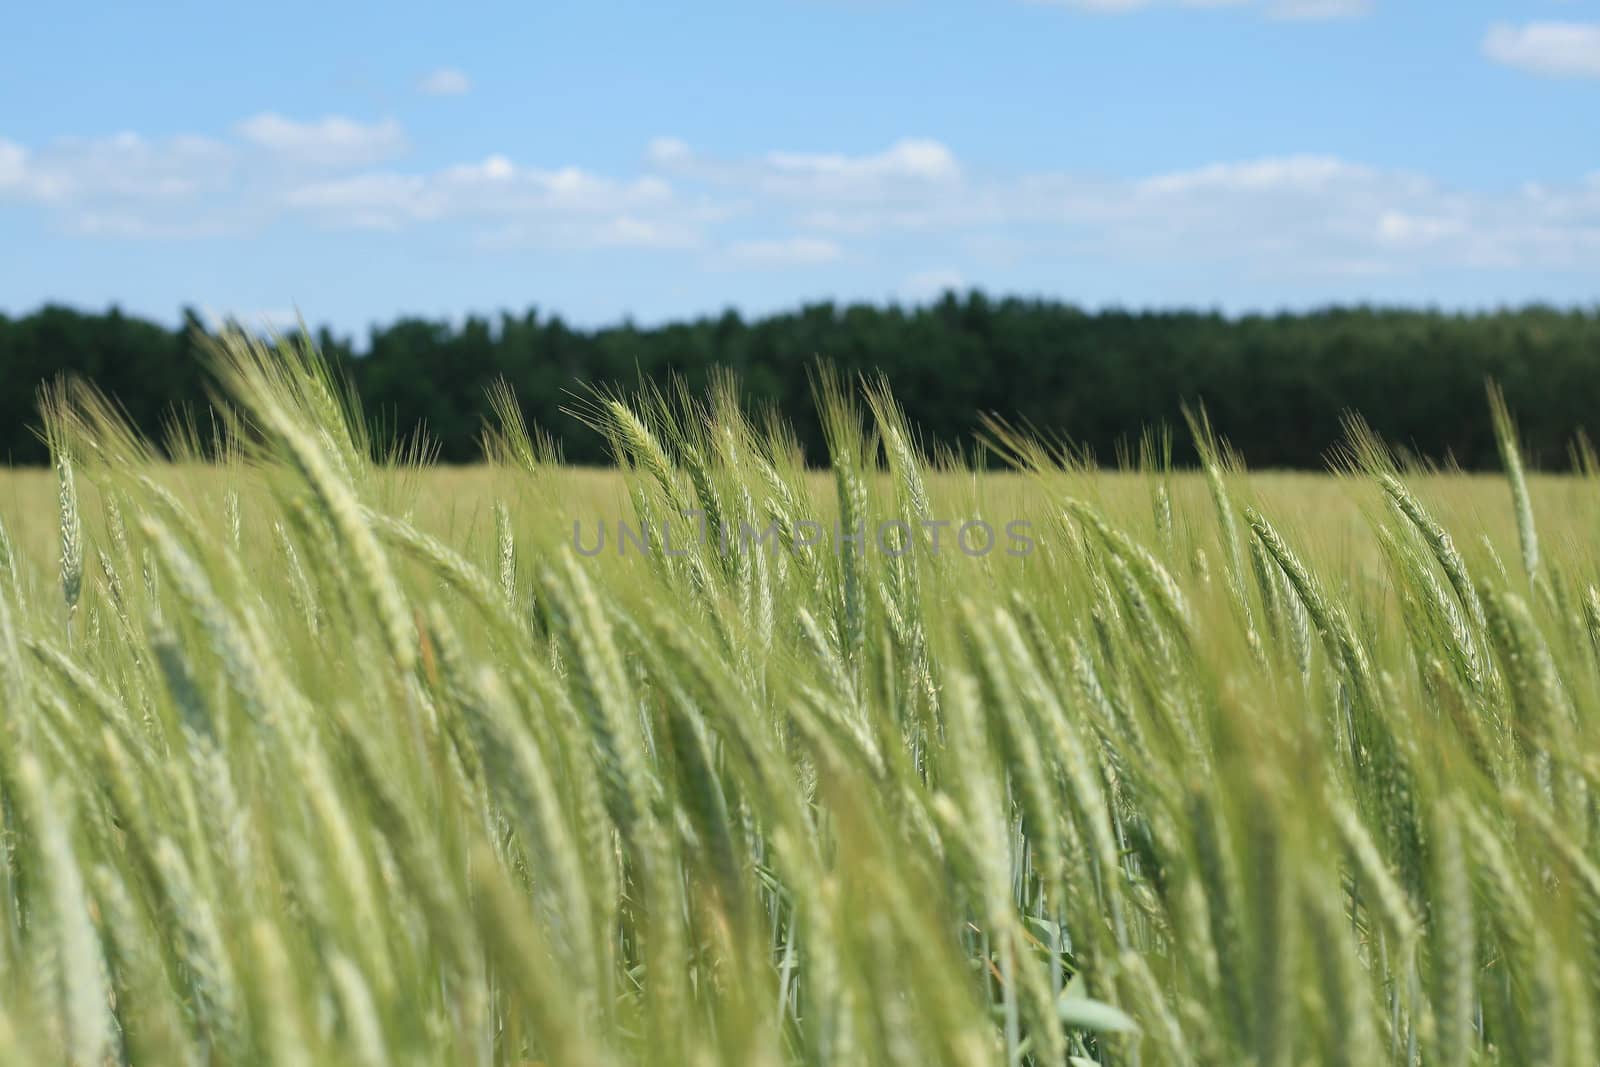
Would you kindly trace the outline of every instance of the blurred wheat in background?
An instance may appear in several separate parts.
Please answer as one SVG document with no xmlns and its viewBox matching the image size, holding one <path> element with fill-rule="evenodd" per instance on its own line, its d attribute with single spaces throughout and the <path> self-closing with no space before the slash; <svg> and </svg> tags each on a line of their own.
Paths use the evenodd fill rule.
<svg viewBox="0 0 1600 1067">
<path fill-rule="evenodd" d="M 1249 477 L 1201 412 L 1191 422 L 1204 470 L 1175 473 L 1159 431 L 1119 473 L 995 422 L 988 443 L 1016 470 L 993 474 L 950 455 L 928 456 L 884 385 L 817 376 L 829 472 L 808 472 L 781 419 L 746 414 L 727 379 L 699 398 L 664 383 L 631 396 L 595 392 L 577 410 L 610 441 L 620 473 L 565 469 L 502 391 L 481 469 L 430 469 L 425 448 L 371 440 L 357 406 L 316 355 L 230 335 L 212 356 L 224 397 L 214 429 L 178 429 L 161 457 L 88 388 L 63 384 L 42 398 L 54 470 L 0 478 L 0 1063 L 377 1064 L 1592 1064 L 1600 1061 L 1600 756 L 1592 720 L 1600 703 L 1600 493 L 1592 451 L 1576 444 L 1582 476 L 1556 480 L 1524 472 L 1510 411 L 1489 397 L 1508 481 L 1414 470 L 1352 420 L 1337 477 Z M 685 540 L 686 554 L 573 552 L 574 521 L 659 525 L 688 510 L 728 527 L 777 525 L 780 551 L 731 552 Z M 933 552 L 922 520 L 1029 521 L 1038 547 L 1025 557 Z M 909 552 L 792 551 L 797 523 L 908 523 Z"/>
</svg>

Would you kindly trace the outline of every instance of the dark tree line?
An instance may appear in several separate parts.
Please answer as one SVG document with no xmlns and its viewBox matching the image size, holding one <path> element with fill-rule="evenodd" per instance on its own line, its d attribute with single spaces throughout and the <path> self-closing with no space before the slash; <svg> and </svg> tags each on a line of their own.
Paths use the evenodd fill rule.
<svg viewBox="0 0 1600 1067">
<path fill-rule="evenodd" d="M 1575 432 L 1600 420 L 1600 311 L 1535 307 L 1480 314 L 1362 308 L 1236 318 L 1201 312 L 1089 312 L 1061 303 L 987 297 L 973 292 L 919 308 L 821 304 L 751 321 L 731 313 L 663 326 L 581 330 L 533 311 L 453 324 L 411 318 L 373 329 L 359 353 L 353 340 L 319 330 L 318 343 L 354 381 L 368 416 L 392 433 L 424 424 L 446 461 L 473 461 L 490 383 L 502 377 L 513 387 L 529 419 L 555 434 L 571 462 L 605 462 L 600 438 L 561 410 L 587 384 L 632 385 L 642 376 L 661 382 L 674 372 L 699 391 L 715 366 L 733 369 L 753 404 L 775 404 L 795 426 L 812 462 L 824 457 L 807 371 L 820 356 L 846 372 L 883 373 L 929 443 L 971 444 L 983 411 L 1060 435 L 1108 461 L 1144 427 L 1163 422 L 1181 427 L 1181 405 L 1202 401 L 1219 429 L 1255 467 L 1320 467 L 1341 434 L 1341 414 L 1358 410 L 1384 438 L 1438 460 L 1451 455 L 1465 468 L 1493 467 L 1497 457 L 1483 393 L 1486 377 L 1501 382 L 1536 464 L 1562 466 Z M 0 315 L 0 462 L 39 463 L 47 457 L 34 432 L 36 386 L 62 372 L 88 378 L 121 403 L 137 424 L 155 437 L 177 409 L 203 413 L 209 397 L 195 314 L 174 330 L 117 312 L 92 315 L 52 305 L 18 319 Z"/>
</svg>

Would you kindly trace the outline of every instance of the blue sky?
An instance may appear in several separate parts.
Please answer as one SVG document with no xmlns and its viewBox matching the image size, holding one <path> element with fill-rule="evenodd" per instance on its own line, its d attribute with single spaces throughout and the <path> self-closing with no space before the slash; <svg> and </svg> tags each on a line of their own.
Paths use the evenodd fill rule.
<svg viewBox="0 0 1600 1067">
<path fill-rule="evenodd" d="M 269 5 L 56 3 L 11 11 L 0 40 L 0 307 L 16 314 L 48 301 L 123 308 L 173 322 L 181 304 L 268 321 L 292 312 L 353 332 L 405 312 L 447 317 L 534 305 L 583 324 L 782 308 L 815 298 L 922 301 L 947 286 L 1056 297 L 1091 306 L 1202 306 L 1237 311 L 1356 301 L 1474 307 L 1533 301 L 1593 305 L 1600 300 L 1600 0 L 972 0 L 754 0 L 690 3 L 283 3 Z"/>
</svg>

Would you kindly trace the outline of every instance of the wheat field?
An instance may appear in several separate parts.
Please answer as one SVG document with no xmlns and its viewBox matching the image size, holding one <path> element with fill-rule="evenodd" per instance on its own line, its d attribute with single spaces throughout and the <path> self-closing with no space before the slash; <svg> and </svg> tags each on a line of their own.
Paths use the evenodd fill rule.
<svg viewBox="0 0 1600 1067">
<path fill-rule="evenodd" d="M 0 473 L 0 1064 L 1323 1064 L 1592 1064 L 1600 1061 L 1600 746 L 1600 475 L 1583 441 L 1571 477 L 1525 473 L 1511 414 L 1489 393 L 1505 474 L 1442 474 L 1399 459 L 1353 419 L 1334 475 L 1250 474 L 1197 413 L 1198 471 L 1174 471 L 1160 432 L 1115 472 L 996 422 L 983 465 L 923 450 L 884 385 L 817 375 L 829 468 L 807 471 L 780 419 L 741 411 L 730 380 L 697 397 L 668 385 L 574 402 L 617 453 L 619 471 L 570 470 L 498 391 L 481 468 L 433 468 L 423 448 L 378 442 L 316 356 L 231 336 L 213 354 L 220 395 L 214 429 L 176 431 L 162 460 L 89 388 L 63 383 L 41 398 L 55 470 Z M 686 536 L 618 550 L 618 523 Z"/>
</svg>

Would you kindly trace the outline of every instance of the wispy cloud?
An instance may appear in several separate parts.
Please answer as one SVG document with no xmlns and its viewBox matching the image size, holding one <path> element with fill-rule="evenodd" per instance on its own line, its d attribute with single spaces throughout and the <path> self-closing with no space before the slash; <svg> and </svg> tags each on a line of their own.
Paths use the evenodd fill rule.
<svg viewBox="0 0 1600 1067">
<path fill-rule="evenodd" d="M 1374 6 L 1372 0 L 1276 0 L 1266 5 L 1266 11 L 1270 17 L 1289 20 L 1327 20 L 1360 17 L 1370 13 Z"/>
<path fill-rule="evenodd" d="M 1600 23 L 1554 22 L 1534 22 L 1521 25 L 1498 23 L 1489 28 L 1482 43 L 1483 55 L 1496 63 L 1543 77 L 1600 79 Z"/>
<path fill-rule="evenodd" d="M 899 286 L 897 294 L 902 300 L 914 303 L 921 303 L 936 299 L 948 292 L 960 292 L 966 288 L 967 284 L 962 273 L 952 269 L 936 269 L 918 272 L 906 278 Z"/>
<path fill-rule="evenodd" d="M 1600 271 L 1600 175 L 1497 189 L 1461 189 L 1431 175 L 1316 153 L 1213 161 L 1182 169 L 1115 178 L 1067 170 L 994 173 L 967 163 L 944 141 L 910 136 L 861 154 L 780 148 L 742 158 L 705 154 L 680 139 L 658 138 L 645 146 L 639 166 L 611 172 L 495 154 L 442 167 L 411 169 L 384 160 L 406 142 L 397 124 L 337 118 L 303 122 L 258 116 L 237 126 L 234 138 L 186 137 L 150 139 L 129 132 L 98 139 L 62 138 L 35 147 L 0 138 L 0 202 L 29 204 L 81 238 L 153 240 L 239 235 L 278 225 L 307 225 L 330 231 L 378 230 L 401 234 L 426 228 L 467 248 L 650 250 L 707 269 L 893 269 L 903 279 L 907 261 L 940 264 L 902 283 L 906 296 L 958 281 L 991 262 L 1019 265 L 1034 256 L 1078 262 L 1229 271 L 1240 277 L 1334 277 L 1466 268 Z"/>
<path fill-rule="evenodd" d="M 1012 260 L 1045 248 L 1088 262 L 1125 262 L 1159 266 L 1224 264 L 1250 275 L 1410 272 L 1432 266 L 1600 269 L 1600 178 L 1496 191 L 1458 190 L 1428 175 L 1367 165 L 1330 155 L 1297 155 L 1217 162 L 1117 181 L 1068 171 L 993 176 L 971 173 L 948 147 L 925 145 L 915 153 L 885 152 L 853 157 L 773 153 L 745 162 L 704 158 L 675 140 L 669 150 L 650 153 L 683 185 L 682 195 L 703 186 L 725 199 L 749 204 L 751 216 L 786 219 L 805 240 L 843 240 L 863 250 L 897 245 L 956 261 L 962 249 L 1005 247 Z M 797 159 L 813 161 L 798 170 L 824 172 L 830 180 L 791 181 Z M 928 165 L 888 166 L 885 159 L 924 159 Z"/>
<path fill-rule="evenodd" d="M 437 96 L 455 96 L 467 94 L 472 88 L 470 80 L 466 74 L 458 69 L 450 67 L 441 67 L 432 71 L 419 80 L 417 87 L 418 91 L 426 95 Z"/>
<path fill-rule="evenodd" d="M 789 195 L 829 195 L 855 198 L 878 196 L 885 189 L 908 183 L 943 185 L 959 180 L 961 169 L 951 151 L 939 141 L 921 138 L 910 138 L 897 141 L 882 152 L 862 156 L 772 151 L 762 161 L 762 182 L 771 192 Z"/>
<path fill-rule="evenodd" d="M 765 268 L 779 268 L 799 266 L 813 266 L 830 263 L 840 258 L 842 250 L 834 241 L 810 236 L 797 236 L 782 239 L 743 241 L 733 243 L 727 250 L 727 257 L 738 265 Z"/>
<path fill-rule="evenodd" d="M 1332 156 L 1298 155 L 1238 162 L 1216 163 L 1189 170 L 1162 174 L 1144 179 L 1136 186 L 1140 192 L 1160 195 L 1202 192 L 1235 192 L 1266 193 L 1290 190 L 1311 193 L 1325 191 L 1338 184 L 1368 180 L 1375 176 L 1376 171 Z"/>
<path fill-rule="evenodd" d="M 16 187 L 20 185 L 27 173 L 28 151 L 23 146 L 0 138 L 0 190 Z"/>
<path fill-rule="evenodd" d="M 336 115 L 308 121 L 296 121 L 271 111 L 247 118 L 236 125 L 235 132 L 246 141 L 288 162 L 331 167 L 359 166 L 393 159 L 406 152 L 409 146 L 404 129 L 392 118 L 369 124 Z"/>
<path fill-rule="evenodd" d="M 295 308 L 222 308 L 206 305 L 200 309 L 201 318 L 213 331 L 229 325 L 237 325 L 247 329 L 268 332 L 288 332 L 296 329 L 301 323 L 301 313 Z"/>
<path fill-rule="evenodd" d="M 153 139 L 129 130 L 101 137 L 62 136 L 33 147 L 0 139 L 0 201 L 33 203 L 53 216 L 66 231 L 82 236 L 133 240 L 200 238 L 240 233 L 268 223 L 279 212 L 274 203 L 288 186 L 334 170 L 361 167 L 404 150 L 405 133 L 392 119 L 370 125 L 338 116 L 300 123 L 271 113 L 252 117 L 234 125 L 232 138 L 187 134 Z"/>
<path fill-rule="evenodd" d="M 49 203 L 64 203 L 97 198 L 175 200 L 190 198 L 225 183 L 236 159 L 228 144 L 205 137 L 185 136 L 151 140 L 129 131 L 101 138 L 61 137 L 37 152 L 0 139 L 0 194 Z"/>
<path fill-rule="evenodd" d="M 1373 0 L 1026 0 L 1033 4 L 1071 8 L 1096 14 L 1117 15 L 1158 8 L 1170 8 L 1211 10 L 1248 9 L 1272 19 L 1313 21 L 1359 17 L 1368 14 L 1373 8 Z"/>
<path fill-rule="evenodd" d="M 662 136 L 652 139 L 646 147 L 646 159 L 651 164 L 660 167 L 672 167 L 693 161 L 693 153 L 688 144 L 679 138 Z"/>
<path fill-rule="evenodd" d="M 699 237 L 686 219 L 672 216 L 673 196 L 669 184 L 655 175 L 616 179 L 573 167 L 549 169 L 518 165 L 503 155 L 492 155 L 478 162 L 454 165 L 431 173 L 369 172 L 302 184 L 284 191 L 284 206 L 325 228 L 399 230 L 416 225 L 454 223 L 480 227 L 479 244 L 508 246 L 525 244 L 614 247 L 691 247 Z"/>
</svg>

